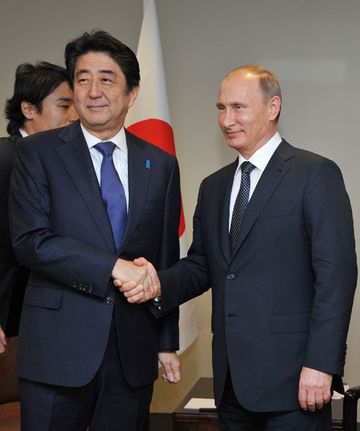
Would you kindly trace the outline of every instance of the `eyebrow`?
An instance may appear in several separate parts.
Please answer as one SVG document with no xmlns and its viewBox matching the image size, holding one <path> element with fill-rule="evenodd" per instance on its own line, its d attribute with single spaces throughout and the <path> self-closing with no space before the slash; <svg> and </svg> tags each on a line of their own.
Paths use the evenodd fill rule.
<svg viewBox="0 0 360 431">
<path fill-rule="evenodd" d="M 71 102 L 74 100 L 71 98 L 61 97 L 56 100 L 59 102 Z"/>
<path fill-rule="evenodd" d="M 228 104 L 231 107 L 233 107 L 239 105 L 246 107 L 247 106 L 249 106 L 243 102 L 232 102 Z M 216 102 L 216 107 L 220 107 L 225 106 L 225 104 L 220 102 L 218 102 L 217 104 Z"/>
<path fill-rule="evenodd" d="M 116 76 L 116 74 L 114 70 L 110 69 L 102 69 L 98 70 L 99 73 L 110 74 Z M 77 76 L 84 73 L 91 73 L 89 69 L 81 69 L 76 73 L 76 77 Z"/>
<path fill-rule="evenodd" d="M 116 74 L 113 70 L 109 69 L 103 69 L 99 70 L 100 73 L 111 74 L 116 76 Z"/>
</svg>

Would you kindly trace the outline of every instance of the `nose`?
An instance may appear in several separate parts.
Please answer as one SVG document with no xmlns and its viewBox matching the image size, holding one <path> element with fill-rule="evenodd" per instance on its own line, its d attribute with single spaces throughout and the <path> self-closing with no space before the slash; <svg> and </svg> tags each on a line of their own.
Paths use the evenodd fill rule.
<svg viewBox="0 0 360 431">
<path fill-rule="evenodd" d="M 233 124 L 234 126 L 234 115 L 232 110 L 231 109 L 227 109 L 222 113 L 221 114 L 219 118 L 219 121 L 222 126 L 227 128 L 232 126 Z"/>
<path fill-rule="evenodd" d="M 101 97 L 102 93 L 101 92 L 101 87 L 97 80 L 95 80 L 95 79 L 91 81 L 89 89 L 89 93 L 88 93 L 91 98 L 96 98 Z"/>
<path fill-rule="evenodd" d="M 68 122 L 71 123 L 76 121 L 79 117 L 74 105 L 71 105 L 68 112 Z"/>
</svg>

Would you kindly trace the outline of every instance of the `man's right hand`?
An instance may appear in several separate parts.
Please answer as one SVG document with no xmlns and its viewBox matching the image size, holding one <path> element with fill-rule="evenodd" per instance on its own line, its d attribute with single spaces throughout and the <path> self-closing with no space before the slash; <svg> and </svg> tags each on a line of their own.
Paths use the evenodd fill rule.
<svg viewBox="0 0 360 431">
<path fill-rule="evenodd" d="M 114 279 L 114 284 L 124 295 L 127 299 L 129 303 L 142 303 L 161 295 L 160 294 L 160 283 L 155 269 L 151 263 L 144 258 L 138 258 L 132 262 L 121 259 L 118 259 L 113 270 L 112 275 Z"/>
<path fill-rule="evenodd" d="M 0 354 L 4 353 L 6 348 L 7 342 L 6 344 L 6 339 L 4 331 L 3 332 L 1 325 L 0 327 Z"/>
</svg>

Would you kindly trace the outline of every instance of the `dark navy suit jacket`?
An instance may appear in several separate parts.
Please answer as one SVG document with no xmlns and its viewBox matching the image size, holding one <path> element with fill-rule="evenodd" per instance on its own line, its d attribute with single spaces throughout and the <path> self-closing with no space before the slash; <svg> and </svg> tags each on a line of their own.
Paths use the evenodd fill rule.
<svg viewBox="0 0 360 431">
<path fill-rule="evenodd" d="M 25 294 L 20 330 L 18 356 L 18 376 L 43 383 L 67 386 L 79 386 L 87 384 L 94 376 L 103 358 L 114 313 L 117 330 L 121 361 L 128 384 L 135 387 L 150 383 L 158 376 L 157 356 L 158 350 L 176 350 L 178 346 L 177 312 L 158 322 L 145 306 L 129 305 L 112 284 L 111 273 L 117 257 L 130 260 L 141 255 L 154 262 L 157 268 L 165 268 L 177 261 L 179 252 L 178 239 L 178 227 L 180 211 L 179 175 L 177 161 L 174 157 L 126 132 L 128 151 L 129 199 L 128 222 L 120 250 L 115 249 L 111 227 L 88 149 L 78 122 L 64 128 L 45 132 L 26 138 L 19 143 L 14 164 L 9 202 L 11 231 L 14 249 L 17 259 L 32 270 Z"/>
<path fill-rule="evenodd" d="M 10 180 L 14 153 L 17 142 L 21 136 L 19 132 L 18 134 L 10 137 L 0 139 L 0 325 L 5 331 L 6 336 L 14 336 L 18 334 L 20 314 L 24 292 L 28 276 L 28 270 L 17 262 L 12 249 L 9 230 L 8 207 L 8 200 Z"/>
<path fill-rule="evenodd" d="M 235 393 L 241 405 L 252 411 L 276 411 L 297 409 L 299 376 L 303 366 L 334 374 L 334 384 L 340 386 L 345 358 L 346 339 L 357 275 L 352 213 L 340 170 L 332 161 L 306 151 L 296 149 L 283 140 L 263 172 L 246 210 L 236 251 L 230 256 L 228 227 L 230 194 L 237 161 L 227 166 L 205 179 L 200 188 L 197 207 L 195 212 L 193 242 L 188 257 L 180 261 L 175 267 L 160 273 L 162 289 L 162 313 L 212 287 L 213 365 L 216 403 L 220 403 L 228 368 L 231 374 Z"/>
</svg>

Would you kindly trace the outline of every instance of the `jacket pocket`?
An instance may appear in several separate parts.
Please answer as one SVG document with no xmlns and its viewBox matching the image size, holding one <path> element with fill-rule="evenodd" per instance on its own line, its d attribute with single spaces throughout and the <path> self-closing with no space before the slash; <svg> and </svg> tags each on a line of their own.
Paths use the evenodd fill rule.
<svg viewBox="0 0 360 431">
<path fill-rule="evenodd" d="M 63 290 L 56 288 L 31 285 L 28 285 L 25 292 L 24 303 L 26 305 L 51 309 L 58 309 L 61 307 L 63 298 Z"/>
<path fill-rule="evenodd" d="M 310 313 L 301 313 L 303 314 L 288 315 L 284 315 L 274 316 L 270 317 L 270 324 L 272 332 L 281 334 L 282 333 L 309 332 L 309 327 Z"/>
</svg>

